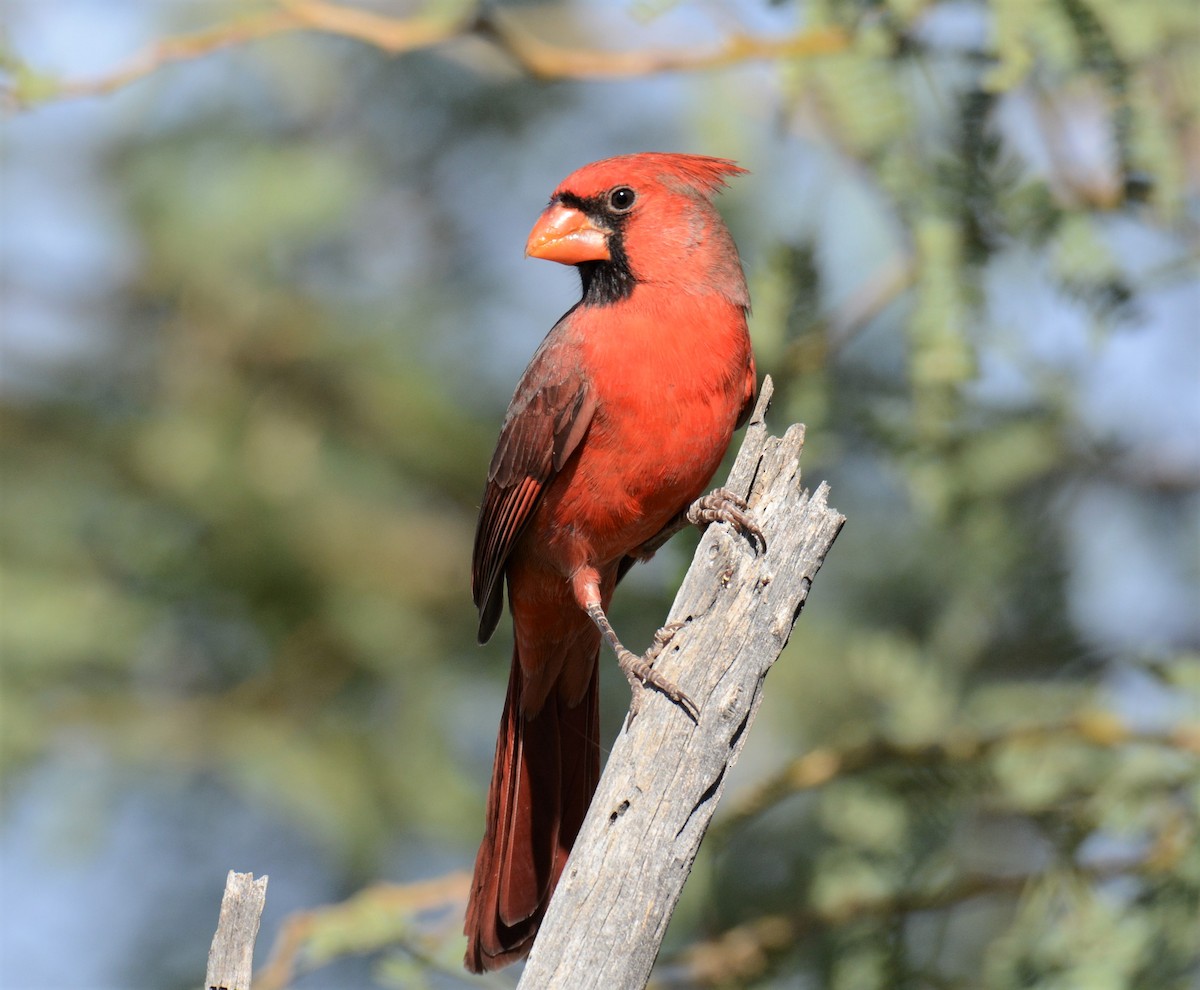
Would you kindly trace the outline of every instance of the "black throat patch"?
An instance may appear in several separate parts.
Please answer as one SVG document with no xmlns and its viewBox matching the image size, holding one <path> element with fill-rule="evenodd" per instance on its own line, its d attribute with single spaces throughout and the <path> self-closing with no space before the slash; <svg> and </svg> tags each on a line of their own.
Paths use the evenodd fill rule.
<svg viewBox="0 0 1200 990">
<path fill-rule="evenodd" d="M 610 231 L 608 238 L 609 259 L 605 261 L 589 261 L 575 265 L 581 276 L 582 296 L 579 306 L 605 306 L 627 299 L 632 293 L 637 281 L 630 268 L 624 246 L 624 229 L 628 214 L 616 214 L 607 208 L 604 196 L 586 198 L 563 192 L 557 199 L 562 205 L 581 211 L 598 226 Z"/>
</svg>

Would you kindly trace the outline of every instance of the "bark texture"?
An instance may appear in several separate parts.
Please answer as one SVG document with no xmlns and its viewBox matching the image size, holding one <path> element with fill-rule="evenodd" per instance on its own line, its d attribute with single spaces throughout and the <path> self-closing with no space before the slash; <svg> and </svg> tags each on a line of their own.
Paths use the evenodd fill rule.
<svg viewBox="0 0 1200 990">
<path fill-rule="evenodd" d="M 207 990 L 250 990 L 254 944 L 258 934 L 261 916 L 264 907 L 268 877 L 264 876 L 256 880 L 251 873 L 238 874 L 231 870 L 228 875 L 219 915 L 218 926 L 209 951 L 206 979 L 204 985 Z"/>
</svg>

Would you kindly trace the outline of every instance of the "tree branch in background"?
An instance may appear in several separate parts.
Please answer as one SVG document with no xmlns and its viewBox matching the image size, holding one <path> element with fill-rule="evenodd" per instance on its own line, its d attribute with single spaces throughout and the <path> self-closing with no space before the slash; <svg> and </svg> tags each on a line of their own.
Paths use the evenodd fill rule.
<svg viewBox="0 0 1200 990">
<path fill-rule="evenodd" d="M 12 80 L 2 93 L 8 109 L 25 109 L 49 101 L 106 95 L 154 73 L 167 65 L 198 59 L 211 53 L 269 37 L 298 32 L 316 32 L 355 39 L 395 55 L 472 37 L 482 39 L 504 52 L 529 75 L 545 79 L 610 79 L 643 76 L 668 71 L 692 71 L 734 65 L 749 61 L 794 58 L 846 51 L 851 38 L 842 30 L 830 27 L 806 29 L 784 37 L 767 38 L 738 33 L 729 34 L 715 48 L 611 51 L 574 48 L 541 38 L 524 27 L 523 18 L 484 6 L 464 17 L 446 19 L 422 15 L 402 19 L 322 0 L 276 0 L 277 9 L 239 18 L 194 33 L 160 40 L 101 77 L 61 82 L 8 59 L 7 70 Z"/>
<path fill-rule="evenodd" d="M 520 984 L 524 987 L 644 988 L 676 903 L 724 787 L 727 769 L 736 761 L 762 697 L 763 680 L 787 642 L 811 584 L 845 519 L 826 504 L 827 489 L 822 484 L 813 495 L 801 488 L 799 465 L 804 427 L 791 427 L 782 438 L 768 437 L 763 419 L 773 386 L 768 378 L 726 488 L 748 497 L 752 513 L 767 538 L 767 551 L 758 554 L 750 541 L 722 524 L 708 527 L 667 620 L 683 624 L 655 666 L 701 706 L 698 725 L 664 696 L 646 692 L 640 713 L 619 735 L 572 853 L 550 905 Z"/>
<path fill-rule="evenodd" d="M 744 794 L 714 830 L 714 840 L 722 841 L 744 824 L 795 793 L 820 787 L 835 779 L 889 765 L 930 766 L 961 764 L 984 758 L 1001 746 L 1022 742 L 1042 742 L 1055 739 L 1075 740 L 1099 747 L 1113 748 L 1129 744 L 1155 745 L 1200 755 L 1200 724 L 1187 724 L 1161 732 L 1136 730 L 1111 713 L 1095 710 L 1055 724 L 1015 726 L 988 735 L 958 730 L 939 740 L 908 744 L 880 738 L 847 748 L 819 747 L 791 761 L 777 773 Z"/>
<path fill-rule="evenodd" d="M 256 40 L 294 30 L 296 26 L 292 18 L 282 12 L 243 17 L 191 34 L 164 39 L 149 46 L 104 75 L 84 80 L 60 81 L 37 73 L 22 64 L 3 66 L 14 78 L 14 83 L 3 90 L 5 109 L 25 109 L 50 101 L 107 95 L 174 63 L 192 61 L 223 49 L 243 45 Z"/>
<path fill-rule="evenodd" d="M 621 52 L 577 49 L 547 41 L 526 30 L 516 17 L 490 11 L 478 18 L 473 25 L 476 33 L 493 40 L 531 75 L 545 79 L 609 79 L 639 77 L 670 71 L 694 71 L 731 66 L 750 61 L 796 58 L 841 52 L 849 47 L 850 37 L 839 28 L 811 28 L 780 38 L 763 38 L 740 33 L 729 33 L 717 47 L 707 49 L 646 50 Z"/>
<path fill-rule="evenodd" d="M 469 890 L 470 874 L 456 872 L 428 880 L 403 884 L 375 883 L 340 903 L 290 914 L 284 921 L 272 949 L 269 964 L 257 973 L 257 990 L 285 990 L 297 977 L 345 956 L 398 948 L 420 963 L 425 972 L 440 972 L 465 982 L 477 982 L 460 967 L 461 948 L 456 942 L 453 969 L 446 969 L 433 952 L 423 950 L 421 930 L 422 920 L 451 913 L 454 921 L 441 923 L 437 928 L 456 930 L 461 926 L 461 912 Z"/>
<path fill-rule="evenodd" d="M 840 904 L 835 908 L 809 908 L 790 915 L 768 915 L 744 923 L 707 942 L 691 945 L 680 956 L 685 975 L 683 981 L 686 986 L 742 986 L 763 975 L 773 958 L 795 949 L 801 939 L 814 930 L 869 918 L 880 919 L 948 908 L 976 898 L 994 896 L 1018 896 L 1030 885 L 1046 879 L 1048 870 L 1025 873 L 963 875 L 947 885 L 932 889 L 901 892 L 876 899 Z M 1066 872 L 1078 879 L 1100 881 L 1136 873 L 1150 866 L 1145 856 L 1108 860 L 1082 867 L 1072 867 Z"/>
</svg>

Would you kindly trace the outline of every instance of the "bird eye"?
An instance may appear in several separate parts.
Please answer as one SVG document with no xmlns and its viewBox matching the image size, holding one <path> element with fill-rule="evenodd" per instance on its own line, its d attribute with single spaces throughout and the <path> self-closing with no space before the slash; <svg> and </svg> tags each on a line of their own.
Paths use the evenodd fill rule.
<svg viewBox="0 0 1200 990">
<path fill-rule="evenodd" d="M 632 208 L 636 200 L 636 194 L 633 189 L 624 186 L 616 188 L 609 193 L 609 204 L 612 209 L 617 212 L 625 212 Z"/>
</svg>

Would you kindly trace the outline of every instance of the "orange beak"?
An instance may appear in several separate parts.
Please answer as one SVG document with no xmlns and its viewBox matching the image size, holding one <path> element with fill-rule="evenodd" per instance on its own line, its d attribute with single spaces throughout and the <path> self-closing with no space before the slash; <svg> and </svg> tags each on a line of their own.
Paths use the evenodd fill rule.
<svg viewBox="0 0 1200 990">
<path fill-rule="evenodd" d="M 533 227 L 526 245 L 526 255 L 533 257 L 572 265 L 584 262 L 610 260 L 607 231 L 595 225 L 582 211 L 556 203 L 546 209 Z"/>
</svg>

